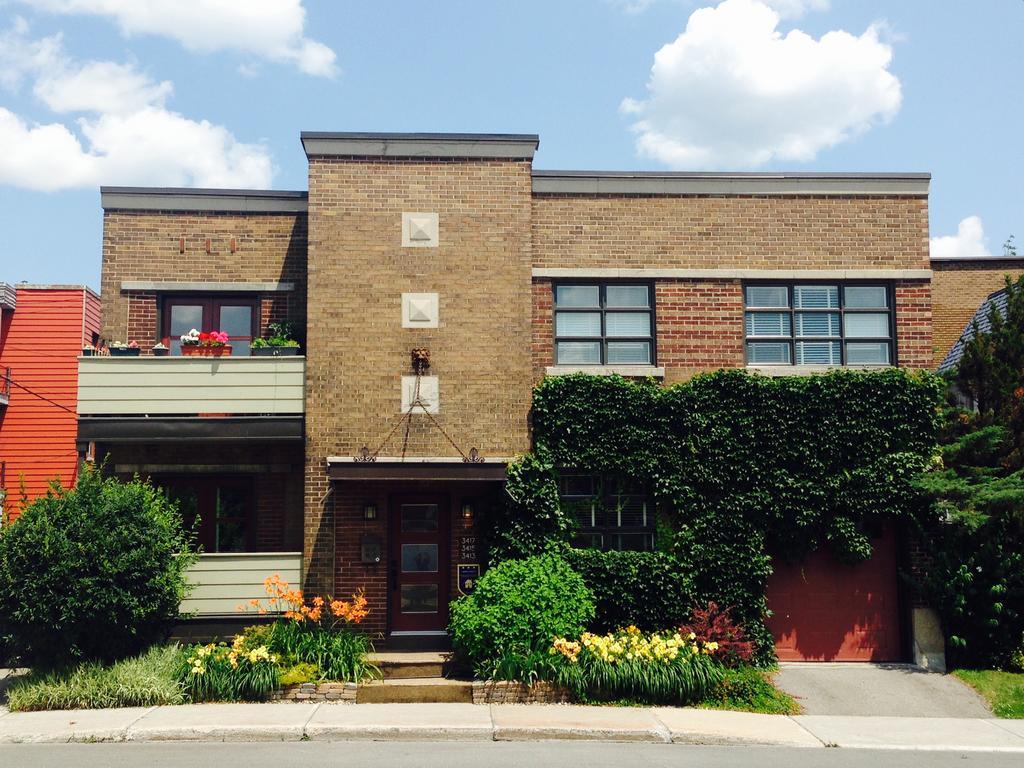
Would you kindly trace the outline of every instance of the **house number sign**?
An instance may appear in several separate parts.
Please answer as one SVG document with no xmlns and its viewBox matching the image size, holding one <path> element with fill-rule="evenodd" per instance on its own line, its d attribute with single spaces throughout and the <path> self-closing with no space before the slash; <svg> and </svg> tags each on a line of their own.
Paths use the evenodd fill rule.
<svg viewBox="0 0 1024 768">
<path fill-rule="evenodd" d="M 459 559 L 463 561 L 472 562 L 478 560 L 477 555 L 477 538 L 474 536 L 461 536 L 459 539 Z"/>
</svg>

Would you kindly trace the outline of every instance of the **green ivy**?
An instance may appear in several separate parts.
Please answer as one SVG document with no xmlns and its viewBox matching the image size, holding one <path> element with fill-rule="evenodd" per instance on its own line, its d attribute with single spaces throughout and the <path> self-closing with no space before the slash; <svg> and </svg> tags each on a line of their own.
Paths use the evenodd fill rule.
<svg viewBox="0 0 1024 768">
<path fill-rule="evenodd" d="M 533 392 L 534 451 L 508 468 L 508 508 L 491 520 L 487 536 L 493 560 L 532 555 L 553 545 L 566 546 L 576 526 L 571 512 L 558 503 L 558 469 L 625 478 L 648 484 L 659 503 L 658 548 L 676 559 L 692 581 L 695 600 L 730 606 L 762 650 L 762 660 L 770 656 L 771 638 L 765 627 L 765 583 L 771 571 L 771 556 L 794 561 L 826 545 L 843 561 L 857 563 L 871 556 L 870 536 L 889 518 L 927 518 L 931 509 L 911 480 L 926 467 L 936 451 L 943 386 L 935 375 L 890 369 L 874 372 L 839 370 L 816 376 L 770 378 L 735 370 L 702 375 L 670 387 L 613 377 L 575 375 L 546 378 Z"/>
</svg>

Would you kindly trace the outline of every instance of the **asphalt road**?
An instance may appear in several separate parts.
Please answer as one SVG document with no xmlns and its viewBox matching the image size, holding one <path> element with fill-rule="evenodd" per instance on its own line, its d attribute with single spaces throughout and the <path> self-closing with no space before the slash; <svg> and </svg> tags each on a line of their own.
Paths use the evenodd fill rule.
<svg viewBox="0 0 1024 768">
<path fill-rule="evenodd" d="M 482 743 L 312 742 L 304 743 L 172 743 L 36 745 L 0 745 L 0 765 L 4 768 L 118 768 L 138 766 L 148 768 L 231 768 L 238 765 L 248 768 L 392 767 L 409 768 L 486 768 L 559 766 L 586 766 L 590 768 L 624 768 L 641 765 L 645 768 L 733 768 L 741 766 L 785 766 L 789 768 L 939 768 L 1008 767 L 1020 768 L 1022 755 L 978 752 L 879 751 L 854 749 L 792 749 L 773 747 L 711 747 L 647 744 L 555 742 L 508 743 Z"/>
</svg>

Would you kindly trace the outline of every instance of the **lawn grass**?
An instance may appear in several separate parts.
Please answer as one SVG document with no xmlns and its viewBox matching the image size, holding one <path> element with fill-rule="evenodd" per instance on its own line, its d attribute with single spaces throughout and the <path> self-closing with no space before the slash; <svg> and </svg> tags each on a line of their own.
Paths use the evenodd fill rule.
<svg viewBox="0 0 1024 768">
<path fill-rule="evenodd" d="M 180 704 L 185 701 L 184 692 L 175 675 L 181 651 L 177 645 L 155 646 L 140 656 L 120 661 L 108 666 L 92 663 L 82 664 L 69 671 L 41 673 L 31 673 L 13 683 L 8 692 L 8 706 L 13 711 L 84 709 Z"/>
<path fill-rule="evenodd" d="M 782 714 L 791 715 L 801 713 L 801 708 L 793 697 L 780 690 L 773 684 L 773 672 L 751 667 L 742 667 L 727 670 L 725 678 L 712 695 L 698 705 L 702 708 L 752 712 L 766 714 Z"/>
<path fill-rule="evenodd" d="M 953 674 L 978 692 L 987 701 L 996 717 L 1020 719 L 1024 718 L 1024 674 L 990 670 L 956 670 Z"/>
</svg>

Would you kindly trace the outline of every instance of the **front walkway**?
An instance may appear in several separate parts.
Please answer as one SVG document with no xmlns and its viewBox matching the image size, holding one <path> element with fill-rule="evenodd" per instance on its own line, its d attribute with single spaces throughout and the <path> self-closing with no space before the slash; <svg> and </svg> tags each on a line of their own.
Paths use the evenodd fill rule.
<svg viewBox="0 0 1024 768">
<path fill-rule="evenodd" d="M 989 718 L 993 716 L 983 699 L 972 689 L 953 676 L 929 671 L 915 666 L 903 664 L 815 663 L 782 663 L 774 681 L 779 688 L 796 698 L 806 715 L 957 718 Z"/>
<path fill-rule="evenodd" d="M 167 707 L 15 713 L 0 712 L 0 743 L 112 741 L 297 741 L 301 740 L 530 741 L 555 739 L 727 745 L 769 745 L 815 748 L 827 747 L 1024 752 L 1024 721 L 969 718 L 913 718 L 802 716 L 791 717 L 693 709 L 604 707 L 543 705 L 395 704 L 214 704 Z"/>
</svg>

